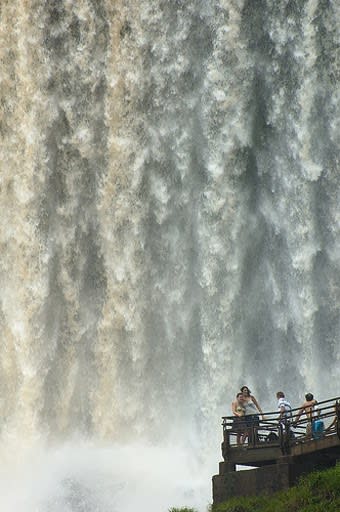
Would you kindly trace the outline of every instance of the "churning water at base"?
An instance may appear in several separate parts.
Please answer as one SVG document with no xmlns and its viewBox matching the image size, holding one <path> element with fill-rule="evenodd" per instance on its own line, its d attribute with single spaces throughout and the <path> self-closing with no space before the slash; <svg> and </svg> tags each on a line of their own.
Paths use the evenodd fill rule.
<svg viewBox="0 0 340 512">
<path fill-rule="evenodd" d="M 277 387 L 285 390 L 293 405 L 299 405 L 305 391 L 313 391 L 319 400 L 332 396 L 340 375 L 340 205 L 338 53 L 339 2 L 328 0 L 30 0 L 1 0 L 0 5 L 0 249 L 0 316 L 1 338 L 0 364 L 1 508 L 2 512 L 129 511 L 139 499 L 141 510 L 164 510 L 171 505 L 200 503 L 201 509 L 210 499 L 210 475 L 217 471 L 220 439 L 220 416 L 229 412 L 230 403 L 240 385 L 249 384 L 264 409 L 274 409 Z"/>
<path fill-rule="evenodd" d="M 1 511 L 30 512 L 132 512 L 137 510 L 155 512 L 188 503 L 200 510 L 207 510 L 201 504 L 208 505 L 210 488 L 210 476 L 206 467 L 200 467 L 188 458 L 189 453 L 182 447 L 170 447 L 166 445 L 158 447 L 132 443 L 127 446 L 111 445 L 103 445 L 71 439 L 66 443 L 48 447 L 37 444 L 29 448 L 25 446 L 14 446 L 12 451 L 2 446 L 1 452 L 0 489 L 0 507 Z"/>
</svg>

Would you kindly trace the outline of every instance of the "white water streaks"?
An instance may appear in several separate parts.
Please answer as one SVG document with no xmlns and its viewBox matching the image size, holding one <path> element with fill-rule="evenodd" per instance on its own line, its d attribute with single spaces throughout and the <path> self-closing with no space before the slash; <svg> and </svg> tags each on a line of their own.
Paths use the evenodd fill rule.
<svg viewBox="0 0 340 512">
<path fill-rule="evenodd" d="M 276 388 L 283 388 L 293 405 L 299 405 L 306 391 L 312 391 L 319 400 L 333 394 L 330 383 L 339 381 L 340 246 L 337 63 L 336 48 L 340 6 L 329 0 L 288 1 L 252 0 L 113 0 L 46 1 L 3 0 L 0 9 L 0 245 L 0 325 L 2 335 L 0 353 L 0 436 L 24 445 L 46 439 L 43 458 L 59 450 L 77 433 L 92 441 L 95 451 L 104 441 L 119 446 L 137 443 L 157 449 L 166 440 L 177 446 L 189 445 L 194 460 L 198 451 L 204 472 L 212 452 L 217 465 L 221 437 L 220 416 L 230 412 L 230 404 L 240 386 L 248 383 L 264 408 L 274 409 Z"/>
</svg>

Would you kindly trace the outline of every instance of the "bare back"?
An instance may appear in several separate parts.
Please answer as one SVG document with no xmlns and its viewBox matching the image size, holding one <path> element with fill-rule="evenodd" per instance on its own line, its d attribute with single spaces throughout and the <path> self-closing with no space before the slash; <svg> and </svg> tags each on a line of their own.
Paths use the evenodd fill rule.
<svg viewBox="0 0 340 512">
<path fill-rule="evenodd" d="M 316 406 L 317 401 L 313 399 L 313 400 L 305 402 L 302 407 L 304 410 L 308 419 L 309 419 L 311 422 L 313 418 L 314 408 L 315 404 Z"/>
</svg>

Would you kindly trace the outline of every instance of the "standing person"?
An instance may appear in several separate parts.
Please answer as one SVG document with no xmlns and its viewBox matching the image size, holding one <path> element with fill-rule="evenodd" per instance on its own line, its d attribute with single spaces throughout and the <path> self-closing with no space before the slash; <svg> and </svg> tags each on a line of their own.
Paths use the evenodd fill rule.
<svg viewBox="0 0 340 512">
<path fill-rule="evenodd" d="M 290 403 L 287 399 L 286 401 L 285 395 L 282 391 L 278 391 L 276 394 L 277 400 L 278 398 L 278 403 L 277 405 L 279 413 L 278 421 L 283 425 L 284 425 L 286 432 L 288 429 L 292 416 L 292 408 Z"/>
<path fill-rule="evenodd" d="M 244 398 L 245 416 L 248 437 L 250 442 L 254 442 L 254 427 L 259 427 L 259 412 L 262 416 L 264 418 L 262 410 L 258 403 L 256 399 L 251 393 L 250 389 L 246 386 L 242 386 L 240 390 L 242 393 Z"/>
<path fill-rule="evenodd" d="M 292 416 L 292 410 L 290 402 L 286 400 L 285 395 L 282 391 L 278 391 L 276 394 L 278 401 L 277 408 L 278 406 L 279 415 L 278 419 L 279 425 L 279 436 L 281 448 L 284 454 L 290 453 L 290 439 L 294 436 L 290 428 Z"/>
<path fill-rule="evenodd" d="M 236 400 L 232 402 L 232 411 L 234 418 L 232 428 L 237 434 L 237 445 L 243 444 L 246 438 L 247 433 L 245 420 L 245 416 L 244 397 L 242 392 L 238 392 L 236 396 Z"/>
<path fill-rule="evenodd" d="M 294 424 L 297 424 L 299 420 L 303 413 L 305 413 L 307 418 L 306 433 L 306 437 L 311 438 L 314 432 L 314 428 L 316 420 L 320 413 L 317 406 L 317 400 L 315 400 L 312 393 L 307 393 L 305 396 L 305 401 L 302 405 L 299 410 L 296 418 Z M 318 425 L 320 429 L 324 425 L 319 425 Z"/>
<path fill-rule="evenodd" d="M 251 390 L 246 386 L 242 386 L 240 390 L 242 393 L 244 397 L 246 403 L 252 402 L 254 404 L 256 411 L 255 415 L 256 414 L 260 413 L 263 419 L 264 417 L 263 412 L 258 402 L 255 397 L 251 394 Z"/>
</svg>

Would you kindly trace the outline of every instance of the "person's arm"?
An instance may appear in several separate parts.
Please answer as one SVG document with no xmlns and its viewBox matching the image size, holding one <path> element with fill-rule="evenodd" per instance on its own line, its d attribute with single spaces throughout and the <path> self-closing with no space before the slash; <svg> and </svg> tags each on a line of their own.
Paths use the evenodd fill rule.
<svg viewBox="0 0 340 512">
<path fill-rule="evenodd" d="M 278 421 L 280 421 L 284 415 L 285 413 L 285 407 L 282 403 L 282 405 L 280 405 L 279 410 L 279 414 Z"/>
<path fill-rule="evenodd" d="M 237 403 L 238 402 L 234 401 L 232 403 L 232 411 L 233 415 L 238 417 L 241 415 L 237 412 L 236 407 L 237 409 Z"/>
<path fill-rule="evenodd" d="M 263 418 L 263 415 L 264 417 L 263 412 L 259 404 L 254 396 L 251 396 L 251 398 L 256 407 L 262 416 Z"/>
<path fill-rule="evenodd" d="M 305 409 L 305 404 L 303 404 L 298 412 L 297 416 L 294 419 L 293 425 L 296 425 L 298 422 Z"/>
</svg>

